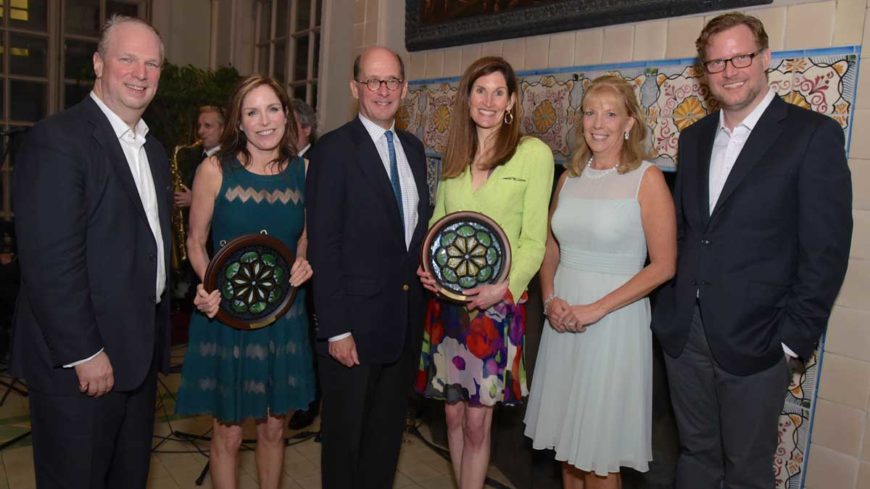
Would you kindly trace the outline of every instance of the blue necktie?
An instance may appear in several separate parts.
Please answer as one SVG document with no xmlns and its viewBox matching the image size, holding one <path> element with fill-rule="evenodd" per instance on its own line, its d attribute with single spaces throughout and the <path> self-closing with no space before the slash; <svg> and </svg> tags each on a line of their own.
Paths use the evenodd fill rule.
<svg viewBox="0 0 870 489">
<path fill-rule="evenodd" d="M 385 136 L 387 140 L 388 149 L 390 164 L 390 179 L 395 199 L 397 204 L 402 226 L 404 229 L 404 218 L 403 205 L 400 182 L 399 180 L 397 159 L 393 139 L 393 135 L 392 131 L 386 131 Z"/>
</svg>

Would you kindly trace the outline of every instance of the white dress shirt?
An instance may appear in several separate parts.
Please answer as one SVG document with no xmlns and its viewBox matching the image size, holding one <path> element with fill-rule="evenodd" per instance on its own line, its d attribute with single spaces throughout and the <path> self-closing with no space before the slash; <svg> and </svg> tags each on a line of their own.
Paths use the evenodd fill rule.
<svg viewBox="0 0 870 489">
<path fill-rule="evenodd" d="M 762 100 L 744 120 L 739 123 L 732 129 L 728 129 L 725 124 L 724 112 L 720 110 L 719 126 L 715 136 L 711 157 L 709 173 L 709 210 L 712 214 L 727 179 L 738 157 L 756 124 L 773 99 L 776 93 L 770 89 Z"/>
<path fill-rule="evenodd" d="M 394 135 L 393 140 L 397 161 L 397 165 L 401 190 L 404 222 L 404 234 L 406 249 L 408 248 L 418 221 L 417 207 L 419 202 L 419 195 L 417 191 L 416 183 L 407 158 L 393 123 L 389 129 Z M 387 130 L 371 121 L 360 113 L 359 118 L 372 140 L 380 156 L 388 179 L 390 178 L 390 163 L 388 145 L 385 134 Z M 329 338 L 329 342 L 337 341 L 351 336 L 350 332 L 334 336 Z"/>
<path fill-rule="evenodd" d="M 711 215 L 715 207 L 730 173 L 752 131 L 763 114 L 775 97 L 775 92 L 771 89 L 747 117 L 732 129 L 728 129 L 725 124 L 724 112 L 720 111 L 719 125 L 714 140 L 709 169 L 709 210 Z M 795 353 L 783 343 L 782 347 L 785 353 L 791 357 L 798 357 Z"/>
<path fill-rule="evenodd" d="M 155 186 L 146 152 L 144 148 L 148 126 L 141 118 L 132 129 L 118 116 L 114 113 L 97 97 L 95 93 L 91 91 L 91 96 L 108 119 L 119 141 L 127 161 L 145 211 L 146 217 L 155 241 L 157 253 L 157 268 L 155 288 L 156 303 L 159 303 L 166 286 L 166 276 L 163 241 L 159 217 Z"/>
<path fill-rule="evenodd" d="M 406 249 L 410 244 L 418 219 L 417 209 L 419 198 L 414 177 L 399 137 L 395 129 L 395 123 L 388 129 L 393 132 L 394 136 L 393 140 L 397 161 L 402 198 Z M 387 130 L 369 120 L 360 113 L 359 118 L 375 144 L 382 161 L 388 181 L 390 177 L 390 164 L 387 140 L 385 134 Z"/>
</svg>

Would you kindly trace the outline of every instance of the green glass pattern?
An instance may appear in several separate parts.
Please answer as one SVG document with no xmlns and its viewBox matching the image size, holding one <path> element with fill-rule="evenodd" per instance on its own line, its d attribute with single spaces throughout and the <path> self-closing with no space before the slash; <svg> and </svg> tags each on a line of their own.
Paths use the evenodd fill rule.
<svg viewBox="0 0 870 489">
<path fill-rule="evenodd" d="M 226 264 L 219 288 L 223 298 L 221 306 L 242 317 L 255 317 L 271 311 L 279 306 L 290 287 L 287 281 L 289 274 L 289 266 L 283 258 L 266 249 L 248 249 L 244 250 Z"/>
<path fill-rule="evenodd" d="M 442 286 L 456 293 L 487 283 L 499 275 L 504 264 L 502 260 L 504 245 L 496 232 L 483 223 L 473 220 L 464 220 L 448 224 L 439 232 L 436 238 L 431 240 L 429 251 L 433 273 Z"/>
</svg>

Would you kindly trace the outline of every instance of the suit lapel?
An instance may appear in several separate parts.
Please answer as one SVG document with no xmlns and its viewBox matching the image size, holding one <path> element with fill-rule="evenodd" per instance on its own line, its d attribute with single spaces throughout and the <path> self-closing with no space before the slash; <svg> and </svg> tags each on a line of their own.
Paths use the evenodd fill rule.
<svg viewBox="0 0 870 489">
<path fill-rule="evenodd" d="M 428 227 L 428 223 L 423 219 L 427 214 L 427 207 L 429 206 L 428 189 L 425 155 L 421 158 L 421 155 L 413 151 L 408 151 L 412 146 L 407 134 L 403 132 L 399 132 L 399 136 L 402 141 L 404 151 L 409 162 L 414 178 L 419 199 L 417 208 L 418 222 L 412 238 L 412 242 L 417 239 L 417 235 L 424 232 Z"/>
<path fill-rule="evenodd" d="M 387 211 L 390 220 L 397 233 L 402 235 L 403 226 L 401 222 L 399 212 L 390 181 L 376 147 L 369 134 L 360 120 L 356 118 L 351 126 L 355 132 L 357 144 L 357 159 L 360 169 L 374 190 L 375 198 L 382 203 Z"/>
<path fill-rule="evenodd" d="M 774 143 L 782 131 L 780 121 L 786 117 L 787 113 L 786 103 L 776 96 L 753 128 L 728 177 L 715 207 L 710 217 L 711 221 L 736 189 L 751 171 L 759 162 L 761 158 Z"/>
<path fill-rule="evenodd" d="M 171 209 L 170 184 L 167 171 L 168 163 L 164 156 L 163 152 L 159 150 L 159 144 L 153 137 L 148 136 L 144 147 L 146 152 L 153 179 L 158 210 L 159 219 L 163 240 L 164 250 L 168 252 L 169 244 L 168 238 L 171 232 Z"/>
<path fill-rule="evenodd" d="M 709 172 L 714 141 L 716 133 L 718 129 L 718 117 L 711 117 L 709 127 L 701 128 L 701 137 L 697 148 L 698 152 L 697 156 L 698 160 L 697 187 L 698 207 L 702 212 L 701 219 L 706 223 L 710 217 L 709 200 Z"/>
<path fill-rule="evenodd" d="M 114 171 L 124 190 L 140 217 L 147 222 L 145 211 L 128 163 L 117 136 L 108 120 L 94 101 L 89 97 L 84 101 L 90 121 L 94 126 L 93 136 L 98 146 L 102 148 L 107 160 Z"/>
</svg>

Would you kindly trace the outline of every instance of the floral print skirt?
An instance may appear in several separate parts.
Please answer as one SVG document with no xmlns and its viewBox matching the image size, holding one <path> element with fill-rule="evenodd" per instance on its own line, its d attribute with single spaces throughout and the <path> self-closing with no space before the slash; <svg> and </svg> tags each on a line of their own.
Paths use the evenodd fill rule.
<svg viewBox="0 0 870 489">
<path fill-rule="evenodd" d="M 524 339 L 526 315 L 525 308 L 526 294 L 515 304 L 508 293 L 506 299 L 484 311 L 468 310 L 464 305 L 437 298 L 430 300 L 427 307 L 423 342 L 415 389 L 427 398 L 444 400 L 449 403 L 465 401 L 474 406 L 493 406 L 499 403 L 510 405 L 520 403 L 528 393 L 523 358 Z"/>
</svg>

